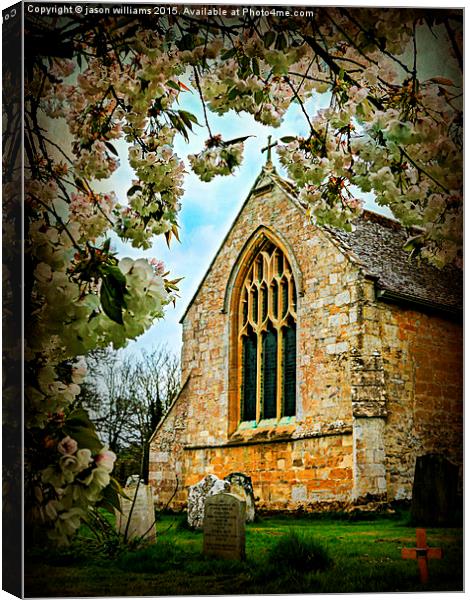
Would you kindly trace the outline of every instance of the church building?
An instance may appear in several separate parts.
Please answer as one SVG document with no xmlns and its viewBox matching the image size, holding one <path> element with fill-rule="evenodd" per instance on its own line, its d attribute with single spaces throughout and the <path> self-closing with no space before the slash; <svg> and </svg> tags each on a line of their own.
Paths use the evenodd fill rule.
<svg viewBox="0 0 470 600">
<path fill-rule="evenodd" d="M 365 210 L 352 232 L 313 225 L 296 196 L 293 186 L 278 175 L 269 161 L 258 177 L 183 316 L 182 389 L 151 439 L 149 473 L 156 506 L 180 509 L 186 505 L 189 487 L 210 473 L 222 478 L 236 471 L 251 477 L 258 508 L 271 511 L 336 509 L 373 500 L 390 501 L 411 498 L 416 457 L 436 452 L 462 467 L 462 272 L 456 268 L 437 269 L 424 262 L 413 260 L 402 250 L 408 235 L 396 221 Z"/>
</svg>

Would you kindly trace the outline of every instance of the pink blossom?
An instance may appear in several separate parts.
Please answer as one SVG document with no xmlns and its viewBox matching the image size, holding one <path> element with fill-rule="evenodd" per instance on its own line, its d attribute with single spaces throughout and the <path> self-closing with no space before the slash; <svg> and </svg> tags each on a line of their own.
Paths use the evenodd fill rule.
<svg viewBox="0 0 470 600">
<path fill-rule="evenodd" d="M 116 458 L 117 458 L 115 453 L 109 450 L 102 450 L 94 459 L 97 466 L 102 467 L 107 471 L 110 472 L 112 471 Z"/>
<path fill-rule="evenodd" d="M 57 448 L 60 453 L 64 455 L 72 455 L 77 451 L 78 447 L 77 441 L 69 436 L 67 436 L 58 444 Z"/>
<path fill-rule="evenodd" d="M 155 258 L 153 258 L 149 260 L 150 265 L 151 264 L 154 269 L 156 275 L 158 276 L 162 276 L 165 272 L 165 266 L 163 261 Z"/>
</svg>

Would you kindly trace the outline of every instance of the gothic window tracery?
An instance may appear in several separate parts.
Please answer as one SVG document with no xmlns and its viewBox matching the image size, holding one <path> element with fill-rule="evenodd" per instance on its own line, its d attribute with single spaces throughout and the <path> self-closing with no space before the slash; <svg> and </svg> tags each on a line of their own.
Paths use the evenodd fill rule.
<svg viewBox="0 0 470 600">
<path fill-rule="evenodd" d="M 280 248 L 267 240 L 258 252 L 251 264 L 242 283 L 238 311 L 238 334 L 237 338 L 239 362 L 239 396 L 241 421 L 259 421 L 265 419 L 278 419 L 295 415 L 296 399 L 296 293 L 294 277 L 288 259 Z"/>
</svg>

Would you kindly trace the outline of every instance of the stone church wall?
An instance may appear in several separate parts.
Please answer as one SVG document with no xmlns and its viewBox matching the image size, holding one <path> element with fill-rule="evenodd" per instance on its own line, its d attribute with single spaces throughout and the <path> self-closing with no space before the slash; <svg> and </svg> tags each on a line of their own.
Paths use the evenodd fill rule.
<svg viewBox="0 0 470 600">
<path fill-rule="evenodd" d="M 221 478 L 233 472 L 245 472 L 251 477 L 258 510 L 292 510 L 303 508 L 315 509 L 327 502 L 348 502 L 351 488 L 352 464 L 352 436 L 350 431 L 344 434 L 322 435 L 305 439 L 293 439 L 284 442 L 247 444 L 242 446 L 211 448 L 187 448 L 185 452 L 188 471 L 186 485 L 192 485 L 204 477 L 208 470 Z"/>
<path fill-rule="evenodd" d="M 380 321 L 388 411 L 385 439 L 388 495 L 394 499 L 410 498 L 416 457 L 428 453 L 442 453 L 455 464 L 462 465 L 463 423 L 463 386 L 462 375 L 463 361 L 462 326 L 458 321 L 433 314 L 382 304 L 380 312 Z"/>
<path fill-rule="evenodd" d="M 185 482 L 184 463 L 184 447 L 186 440 L 186 428 L 188 408 L 188 386 L 189 378 L 188 376 L 178 396 L 161 424 L 154 434 L 150 442 L 149 465 L 149 483 L 151 487 L 155 504 L 158 509 L 166 508 L 170 500 L 173 507 L 181 507 L 185 505 L 187 498 L 187 492 L 184 487 Z"/>
</svg>

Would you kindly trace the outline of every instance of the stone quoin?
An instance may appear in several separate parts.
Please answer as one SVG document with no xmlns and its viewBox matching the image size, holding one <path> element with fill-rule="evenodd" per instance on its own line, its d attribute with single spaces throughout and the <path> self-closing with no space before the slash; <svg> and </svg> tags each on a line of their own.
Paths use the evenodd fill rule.
<svg viewBox="0 0 470 600">
<path fill-rule="evenodd" d="M 210 473 L 222 479 L 234 471 L 250 476 L 259 510 L 304 510 L 333 509 L 361 502 L 411 499 L 416 456 L 438 452 L 462 469 L 462 272 L 450 266 L 440 271 L 423 262 L 412 261 L 402 248 L 409 234 L 395 221 L 365 210 L 351 232 L 311 224 L 290 183 L 280 177 L 269 161 L 260 174 L 182 318 L 183 334 L 181 391 L 151 439 L 149 478 L 156 505 L 180 509 L 187 504 L 188 488 Z"/>
</svg>

